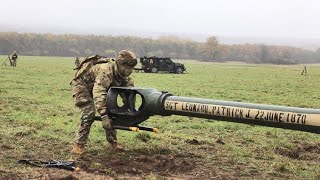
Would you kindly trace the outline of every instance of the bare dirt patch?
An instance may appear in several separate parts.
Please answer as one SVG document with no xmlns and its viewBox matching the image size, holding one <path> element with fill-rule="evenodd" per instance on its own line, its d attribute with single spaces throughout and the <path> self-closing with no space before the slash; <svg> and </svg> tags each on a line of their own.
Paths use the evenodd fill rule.
<svg viewBox="0 0 320 180">
<path fill-rule="evenodd" d="M 170 176 L 178 174 L 186 174 L 194 169 L 197 165 L 193 159 L 192 155 L 186 155 L 182 156 L 179 154 L 174 153 L 166 154 L 159 154 L 160 151 L 164 152 L 164 150 L 158 150 L 158 153 L 154 152 L 142 154 L 135 151 L 128 152 L 122 153 L 111 153 L 97 156 L 92 154 L 88 153 L 78 158 L 78 164 L 81 169 L 89 173 L 101 174 L 105 174 L 113 176 L 121 174 L 122 175 L 146 175 L 151 173 L 155 173 L 164 176 Z"/>
<path fill-rule="evenodd" d="M 4 170 L 0 169 L 0 179 L 21 179 L 22 177 L 21 175 L 15 172 L 11 171 Z"/>
<path fill-rule="evenodd" d="M 304 143 L 300 144 L 296 144 L 298 145 L 296 147 L 291 149 L 279 147 L 275 149 L 275 152 L 278 154 L 294 159 L 302 160 L 306 160 L 320 162 L 320 143 Z"/>
</svg>

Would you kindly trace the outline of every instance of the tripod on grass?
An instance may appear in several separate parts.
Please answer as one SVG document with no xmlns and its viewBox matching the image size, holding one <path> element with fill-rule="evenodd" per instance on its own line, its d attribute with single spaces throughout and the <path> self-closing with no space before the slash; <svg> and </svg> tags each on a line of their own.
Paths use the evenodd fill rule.
<svg viewBox="0 0 320 180">
<path fill-rule="evenodd" d="M 6 63 L 8 59 L 10 63 L 10 66 L 13 66 L 13 64 L 9 55 L 8 56 L 4 62 L 3 61 L 2 66 L 7 66 L 7 63 Z"/>
</svg>

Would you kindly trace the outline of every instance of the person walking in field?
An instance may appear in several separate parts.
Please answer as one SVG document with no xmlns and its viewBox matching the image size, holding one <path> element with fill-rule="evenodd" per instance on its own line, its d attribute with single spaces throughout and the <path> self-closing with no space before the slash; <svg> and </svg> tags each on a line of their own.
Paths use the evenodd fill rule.
<svg viewBox="0 0 320 180">
<path fill-rule="evenodd" d="M 301 71 L 301 75 L 307 75 L 307 67 L 305 65 L 304 68 L 302 72 Z"/>
<path fill-rule="evenodd" d="M 98 55 L 86 58 L 82 63 L 75 76 L 71 82 L 73 98 L 76 106 L 80 109 L 81 115 L 79 128 L 76 135 L 76 140 L 71 152 L 75 154 L 81 154 L 86 152 L 86 146 L 91 126 L 94 120 L 96 110 L 100 114 L 102 121 L 102 125 L 106 133 L 106 139 L 111 145 L 114 150 L 125 150 L 118 143 L 115 130 L 112 125 L 112 120 L 107 113 L 106 98 L 109 88 L 113 86 L 121 86 L 123 87 L 134 86 L 133 80 L 130 76 L 134 69 L 137 63 L 137 59 L 135 54 L 128 50 L 123 50 L 118 53 L 115 59 L 105 58 Z"/>
<path fill-rule="evenodd" d="M 12 67 L 16 67 L 16 63 L 17 63 L 18 56 L 16 52 L 15 50 L 11 56 L 11 65 Z"/>
<path fill-rule="evenodd" d="M 80 60 L 79 57 L 76 57 L 75 64 L 75 70 L 79 68 L 80 64 Z"/>
</svg>

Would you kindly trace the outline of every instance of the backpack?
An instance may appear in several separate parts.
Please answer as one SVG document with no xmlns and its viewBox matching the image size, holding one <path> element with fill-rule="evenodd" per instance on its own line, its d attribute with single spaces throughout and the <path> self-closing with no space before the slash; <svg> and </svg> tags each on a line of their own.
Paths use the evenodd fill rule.
<svg viewBox="0 0 320 180">
<path fill-rule="evenodd" d="M 104 63 L 109 63 L 114 61 L 114 59 L 106 58 L 108 57 L 97 55 L 93 55 L 95 56 L 91 56 L 87 57 L 84 61 L 83 60 L 80 64 L 76 69 L 77 69 L 77 71 L 73 80 L 75 80 L 81 77 L 82 77 L 82 75 L 90 70 L 94 65 Z"/>
</svg>

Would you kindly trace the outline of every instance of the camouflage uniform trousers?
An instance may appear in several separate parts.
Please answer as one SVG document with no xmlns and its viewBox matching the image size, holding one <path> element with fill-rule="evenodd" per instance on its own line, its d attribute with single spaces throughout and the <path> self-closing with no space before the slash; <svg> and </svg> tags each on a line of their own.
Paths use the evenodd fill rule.
<svg viewBox="0 0 320 180">
<path fill-rule="evenodd" d="M 75 142 L 78 144 L 87 144 L 88 138 L 90 131 L 91 126 L 94 121 L 95 114 L 96 110 L 95 109 L 95 105 L 93 99 L 92 90 L 88 89 L 85 84 L 80 81 L 72 81 L 71 86 L 72 84 L 72 89 L 73 97 L 75 104 L 80 110 L 81 114 L 79 128 L 77 133 Z M 113 129 L 111 123 L 113 123 L 109 120 L 102 120 L 102 125 L 106 132 L 106 140 L 110 143 L 112 144 L 117 143 L 116 130 Z"/>
<path fill-rule="evenodd" d="M 12 66 L 15 67 L 16 67 L 16 64 L 17 60 L 16 59 L 12 59 Z"/>
</svg>

